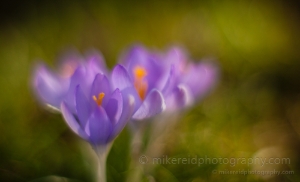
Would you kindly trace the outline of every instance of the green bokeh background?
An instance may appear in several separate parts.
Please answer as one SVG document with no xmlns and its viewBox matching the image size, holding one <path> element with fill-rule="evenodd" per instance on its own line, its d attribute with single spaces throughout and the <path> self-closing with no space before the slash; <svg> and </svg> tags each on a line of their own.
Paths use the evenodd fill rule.
<svg viewBox="0 0 300 182">
<path fill-rule="evenodd" d="M 299 11 L 300 3 L 291 1 L 157 1 L 150 2 L 140 1 L 59 1 L 2 1 L 1 6 L 0 41 L 0 158 L 0 181 L 29 181 L 53 175 L 50 181 L 61 181 L 63 177 L 77 181 L 93 181 L 94 169 L 89 146 L 69 130 L 59 114 L 52 113 L 40 106 L 32 92 L 31 81 L 32 71 L 37 60 L 43 60 L 54 67 L 59 54 L 73 46 L 82 53 L 94 47 L 102 52 L 110 69 L 115 64 L 121 52 L 134 43 L 141 43 L 150 48 L 164 50 L 173 45 L 180 45 L 189 50 L 191 58 L 196 61 L 206 58 L 217 58 L 220 68 L 220 79 L 216 88 L 204 99 L 193 108 L 182 114 L 177 125 L 168 134 L 163 154 L 172 157 L 204 156 L 213 157 L 250 157 L 260 152 L 261 156 L 283 156 L 291 158 L 291 165 L 280 166 L 283 169 L 295 171 L 293 175 L 281 175 L 272 177 L 249 175 L 220 175 L 212 174 L 213 170 L 230 170 L 253 169 L 252 166 L 242 165 L 231 166 L 219 164 L 193 165 L 177 165 L 163 164 L 157 166 L 151 175 L 157 181 L 191 181 L 195 182 L 212 181 L 300 181 L 299 155 L 300 145 L 299 137 L 300 131 L 300 38 Z M 130 171 L 129 166 L 130 133 L 126 128 L 117 139 L 108 158 L 107 167 L 108 181 L 124 181 Z M 277 164 L 269 169 L 280 169 Z M 149 176 L 145 175 L 143 180 L 148 181 Z"/>
</svg>

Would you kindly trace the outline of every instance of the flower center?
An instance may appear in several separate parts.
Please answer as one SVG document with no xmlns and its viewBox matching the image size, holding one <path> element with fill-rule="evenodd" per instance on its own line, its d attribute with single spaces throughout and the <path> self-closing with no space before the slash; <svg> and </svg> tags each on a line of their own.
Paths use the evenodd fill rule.
<svg viewBox="0 0 300 182">
<path fill-rule="evenodd" d="M 141 99 L 144 100 L 148 86 L 147 82 L 144 79 L 144 78 L 147 74 L 146 70 L 142 67 L 140 66 L 136 66 L 133 71 L 134 73 L 134 80 L 135 78 L 134 83 L 135 89 L 136 89 Z"/>
<path fill-rule="evenodd" d="M 98 99 L 94 94 L 93 99 L 97 104 L 99 106 L 101 106 L 103 98 L 104 98 L 105 95 L 102 91 L 100 94 L 99 92 Z"/>
</svg>

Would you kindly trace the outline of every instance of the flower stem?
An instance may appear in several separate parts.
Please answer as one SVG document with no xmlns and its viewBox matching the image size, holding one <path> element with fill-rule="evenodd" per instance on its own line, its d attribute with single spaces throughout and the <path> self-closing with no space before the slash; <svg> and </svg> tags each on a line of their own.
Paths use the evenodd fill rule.
<svg viewBox="0 0 300 182">
<path fill-rule="evenodd" d="M 106 182 L 106 163 L 107 157 L 112 145 L 112 141 L 111 143 L 104 145 L 102 145 L 94 147 L 96 153 L 98 158 L 99 165 L 97 175 L 97 182 Z"/>
<path fill-rule="evenodd" d="M 142 126 L 138 126 L 140 127 L 134 127 L 132 128 L 133 134 L 131 142 L 131 162 L 129 168 L 131 172 L 129 174 L 127 178 L 127 182 L 140 182 L 143 175 L 143 167 L 139 161 L 140 160 L 138 160 L 142 153 L 142 141 L 144 134 L 144 127 Z"/>
</svg>

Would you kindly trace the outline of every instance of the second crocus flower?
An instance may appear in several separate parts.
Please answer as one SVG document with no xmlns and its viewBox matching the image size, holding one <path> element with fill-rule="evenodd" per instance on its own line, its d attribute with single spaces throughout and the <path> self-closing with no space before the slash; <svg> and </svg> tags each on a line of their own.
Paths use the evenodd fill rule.
<svg viewBox="0 0 300 182">
<path fill-rule="evenodd" d="M 151 59 L 148 53 L 143 48 L 139 47 L 134 47 L 125 58 L 124 62 L 121 62 L 121 64 L 116 66 L 112 73 L 112 80 L 114 87 L 119 88 L 124 92 L 129 93 L 135 98 L 135 106 L 134 113 L 132 117 L 133 120 L 144 120 L 155 116 L 159 114 L 164 111 L 166 107 L 165 100 L 161 91 L 161 78 L 164 73 L 161 66 L 157 63 L 155 58 Z"/>
</svg>

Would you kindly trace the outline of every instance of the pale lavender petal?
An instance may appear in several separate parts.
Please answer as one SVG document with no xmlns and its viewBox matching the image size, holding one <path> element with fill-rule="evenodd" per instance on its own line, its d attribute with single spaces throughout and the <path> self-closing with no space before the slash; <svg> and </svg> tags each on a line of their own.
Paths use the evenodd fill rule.
<svg viewBox="0 0 300 182">
<path fill-rule="evenodd" d="M 38 96 L 42 101 L 55 107 L 59 108 L 62 101 L 67 91 L 69 83 L 69 80 L 64 79 L 59 77 L 55 74 L 50 71 L 45 65 L 38 65 L 35 71 L 34 78 L 34 83 L 33 83 L 36 90 Z"/>
<path fill-rule="evenodd" d="M 93 103 L 94 107 L 96 106 L 95 101 L 94 103 L 93 96 L 94 96 L 98 98 L 98 95 L 103 92 L 105 95 L 102 101 L 102 105 L 105 106 L 107 103 L 110 97 L 111 91 L 110 87 L 111 87 L 108 80 L 106 76 L 102 74 L 97 74 L 93 82 L 90 94 L 89 95 L 90 98 L 87 99 L 91 100 L 89 101 Z"/>
<path fill-rule="evenodd" d="M 187 56 L 185 52 L 181 48 L 177 47 L 173 47 L 169 49 L 164 58 L 164 60 L 162 64 L 164 64 L 165 68 L 165 76 L 167 81 L 164 82 L 163 93 L 165 95 L 178 84 L 179 84 L 181 77 L 185 74 L 184 72 L 186 68 L 187 62 Z M 171 68 L 170 72 L 167 71 Z"/>
<path fill-rule="evenodd" d="M 66 105 L 64 102 L 61 104 L 61 108 L 62 114 L 65 120 L 68 125 L 72 130 L 74 132 L 82 138 L 86 140 L 88 139 L 88 136 L 87 135 L 83 130 L 78 122 L 74 116 L 70 111 L 70 110 Z"/>
<path fill-rule="evenodd" d="M 218 74 L 218 70 L 216 66 L 214 64 L 210 63 L 204 63 L 206 62 L 196 65 L 192 65 L 190 70 L 186 77 L 184 79 L 184 83 L 186 83 L 190 88 L 195 98 L 202 98 L 207 92 L 211 90 L 216 83 L 217 82 Z"/>
<path fill-rule="evenodd" d="M 105 107 L 106 112 L 110 120 L 113 124 L 116 124 L 119 120 L 121 116 L 123 109 L 123 100 L 122 95 L 119 89 L 116 89 L 112 94 L 108 102 Z"/>
<path fill-rule="evenodd" d="M 76 94 L 75 98 L 76 102 L 76 106 L 77 114 L 80 124 L 82 128 L 85 128 L 86 124 L 87 121 L 91 113 L 91 106 L 86 97 L 81 89 L 80 85 L 78 85 L 76 89 Z"/>
<path fill-rule="evenodd" d="M 185 50 L 183 48 L 177 47 L 171 47 L 167 52 L 165 57 L 164 59 L 166 66 L 171 66 L 169 65 L 174 64 L 180 66 L 185 65 L 187 61 L 187 57 L 188 57 Z"/>
<path fill-rule="evenodd" d="M 186 85 L 182 84 L 180 84 L 169 94 L 165 97 L 166 105 L 166 110 L 168 111 L 172 111 L 186 107 L 191 105 L 193 101 L 193 97 L 189 89 Z"/>
<path fill-rule="evenodd" d="M 139 108 L 143 101 L 142 101 L 135 88 L 133 87 L 129 87 L 123 90 L 121 90 L 123 98 L 124 100 L 124 98 L 128 98 L 129 94 L 132 98 L 133 96 L 134 102 L 134 111 L 135 111 Z"/>
<path fill-rule="evenodd" d="M 177 78 L 174 72 L 175 71 L 174 69 L 174 65 L 171 65 L 170 72 L 168 78 L 164 87 L 162 91 L 163 95 L 165 96 L 169 94 L 176 85 L 177 83 Z"/>
<path fill-rule="evenodd" d="M 140 107 L 134 114 L 132 118 L 136 120 L 140 120 L 148 118 L 156 115 L 162 112 L 165 108 L 166 107 L 165 102 L 163 96 L 159 90 L 153 89 L 147 96 L 146 98 Z"/>
<path fill-rule="evenodd" d="M 89 127 L 90 136 L 89 140 L 95 145 L 102 144 L 106 144 L 108 140 L 108 138 L 112 131 L 112 124 L 109 119 L 103 107 L 100 106 L 96 108 L 89 119 L 87 125 L 87 127 Z"/>
<path fill-rule="evenodd" d="M 81 67 L 78 67 L 74 73 L 71 78 L 70 85 L 68 89 L 68 91 L 65 98 L 64 99 L 65 102 L 68 106 L 71 111 L 71 112 L 75 113 L 76 112 L 76 108 L 75 97 L 76 87 L 79 85 L 81 85 L 81 88 L 85 88 L 85 84 L 84 82 L 85 78 L 85 73 L 86 71 L 84 67 L 80 66 Z"/>
<path fill-rule="evenodd" d="M 114 88 L 120 88 L 118 89 L 122 90 L 128 87 L 133 87 L 133 83 L 126 69 L 121 65 L 116 65 L 113 70 L 112 73 L 112 81 Z"/>
<path fill-rule="evenodd" d="M 147 59 L 148 53 L 147 51 L 143 46 L 139 45 L 134 45 L 136 46 L 132 46 L 123 56 L 120 61 L 121 63 L 125 65 L 129 68 L 130 67 L 133 65 L 143 65 L 147 64 Z"/>
<path fill-rule="evenodd" d="M 95 74 L 95 75 L 99 73 L 104 74 L 108 74 L 107 68 L 102 54 L 95 50 L 90 50 L 87 54 L 86 58 L 87 60 L 87 66 L 88 70 L 89 70 Z"/>
<path fill-rule="evenodd" d="M 123 103 L 123 111 L 121 116 L 119 120 L 115 125 L 113 128 L 112 134 L 110 135 L 109 140 L 110 141 L 114 139 L 123 129 L 126 125 L 127 123 L 131 118 L 134 112 L 135 105 L 135 101 L 134 97 L 130 94 L 125 93 L 125 95 L 122 91 Z"/>
</svg>

